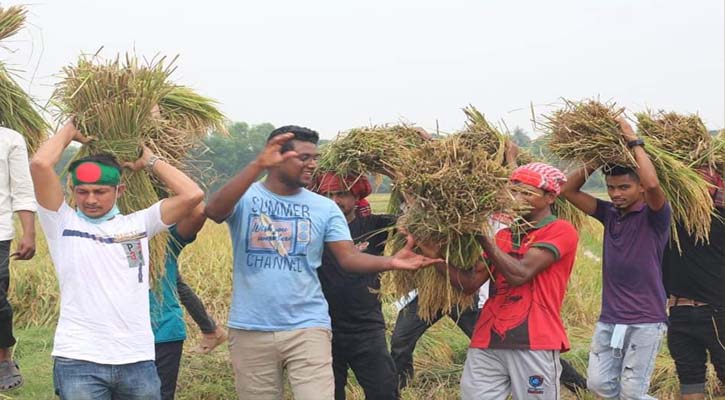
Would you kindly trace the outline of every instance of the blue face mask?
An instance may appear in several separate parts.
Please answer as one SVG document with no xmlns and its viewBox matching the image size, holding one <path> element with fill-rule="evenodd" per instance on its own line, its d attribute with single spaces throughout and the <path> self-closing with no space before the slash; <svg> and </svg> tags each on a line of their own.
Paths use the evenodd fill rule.
<svg viewBox="0 0 725 400">
<path fill-rule="evenodd" d="M 115 201 L 113 207 L 105 214 L 99 217 L 93 218 L 86 215 L 78 208 L 76 208 L 76 214 L 81 218 L 90 223 L 95 224 L 99 224 L 107 221 L 113 218 L 120 213 L 120 211 Z M 119 190 L 116 186 L 116 192 Z"/>
</svg>

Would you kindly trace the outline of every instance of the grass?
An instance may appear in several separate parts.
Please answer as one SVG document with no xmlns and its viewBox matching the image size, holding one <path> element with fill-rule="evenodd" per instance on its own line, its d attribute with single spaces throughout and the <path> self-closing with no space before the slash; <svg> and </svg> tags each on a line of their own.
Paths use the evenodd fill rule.
<svg viewBox="0 0 725 400">
<path fill-rule="evenodd" d="M 50 356 L 54 326 L 57 319 L 57 283 L 42 235 L 38 235 L 38 254 L 31 262 L 15 262 L 11 265 L 12 275 L 10 298 L 15 308 L 18 343 L 15 350 L 26 381 L 22 388 L 0 395 L 0 399 L 36 400 L 55 399 L 52 388 L 52 362 Z M 601 284 L 600 261 L 596 258 L 601 256 L 601 227 L 595 223 L 583 230 L 577 262 L 569 286 L 562 313 L 573 349 L 563 355 L 581 372 L 585 372 L 590 338 L 600 308 Z M 468 339 L 449 318 L 445 318 L 430 328 L 420 340 L 415 352 L 416 377 L 402 395 L 402 399 L 459 399 L 458 385 L 468 343 Z M 210 313 L 222 324 L 226 321 L 231 295 L 231 244 L 226 226 L 208 222 L 196 241 L 183 252 L 180 260 L 183 277 L 206 304 Z M 199 338 L 199 331 L 187 316 L 188 336 L 180 373 L 177 400 L 204 400 L 235 399 L 234 386 L 227 347 L 223 346 L 210 355 L 201 356 L 190 353 Z M 653 376 L 652 390 L 659 399 L 674 399 L 679 389 L 672 362 L 664 344 Z M 387 200 L 387 194 L 374 194 L 369 199 L 375 212 L 384 211 Z M 351 375 L 347 399 L 360 400 L 365 397 Z M 392 304 L 384 304 L 388 333 L 392 333 L 396 313 Z M 574 399 L 564 389 L 564 399 Z M 714 380 L 712 370 L 709 379 Z M 286 399 L 292 398 L 288 391 Z"/>
</svg>

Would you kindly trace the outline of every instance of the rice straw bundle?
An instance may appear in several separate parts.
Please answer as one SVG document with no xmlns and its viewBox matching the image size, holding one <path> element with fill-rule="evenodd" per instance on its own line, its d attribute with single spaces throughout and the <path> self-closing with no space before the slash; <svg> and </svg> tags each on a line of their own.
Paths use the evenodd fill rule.
<svg viewBox="0 0 725 400">
<path fill-rule="evenodd" d="M 402 163 L 410 159 L 410 151 L 424 143 L 421 133 L 417 128 L 403 125 L 356 128 L 338 135 L 334 140 L 322 148 L 318 169 L 327 172 L 333 172 L 341 176 L 380 174 L 393 177 L 400 168 Z"/>
<path fill-rule="evenodd" d="M 406 199 L 405 211 L 398 221 L 398 226 L 411 234 L 422 243 L 435 243 L 440 245 L 442 254 L 450 265 L 461 268 L 470 268 L 476 261 L 481 259 L 482 249 L 475 238 L 479 234 L 491 234 L 490 218 L 494 213 L 510 211 L 513 199 L 507 188 L 509 170 L 495 157 L 503 151 L 486 146 L 485 133 L 467 131 L 429 142 L 413 152 L 401 170 L 395 187 Z M 426 320 L 432 319 L 440 310 L 449 311 L 455 306 L 466 307 L 471 305 L 472 297 L 464 294 L 450 285 L 446 277 L 441 276 L 431 267 L 416 272 L 394 271 L 392 278 L 398 294 L 403 295 L 416 287 L 419 298 L 419 315 Z M 404 234 L 398 233 L 387 249 L 393 251 L 401 247 L 404 242 Z"/>
<path fill-rule="evenodd" d="M 10 72 L 0 63 L 0 126 L 6 127 L 14 130 L 20 133 L 24 138 L 27 144 L 28 150 L 31 154 L 35 152 L 39 146 L 46 138 L 49 127 L 46 121 L 38 112 L 34 106 L 34 102 L 13 79 Z"/>
<path fill-rule="evenodd" d="M 649 111 L 636 114 L 639 131 L 645 136 L 653 141 L 660 148 L 666 151 L 685 163 L 694 167 L 708 167 L 715 166 L 713 140 L 699 116 L 695 115 L 683 115 L 673 112 L 660 111 L 656 113 Z"/>
<path fill-rule="evenodd" d="M 564 109 L 554 112 L 543 125 L 548 131 L 548 144 L 552 153 L 565 160 L 576 161 L 596 166 L 617 165 L 628 167 L 636 167 L 633 154 L 626 146 L 620 132 L 616 118 L 623 113 L 623 109 L 615 109 L 615 105 L 605 105 L 596 101 L 590 100 L 582 102 L 565 101 Z M 681 221 L 689 233 L 699 240 L 706 240 L 710 227 L 712 204 L 708 192 L 708 184 L 692 169 L 662 149 L 653 140 L 648 140 L 645 148 L 656 170 L 660 184 L 673 210 L 672 222 Z M 680 246 L 675 232 L 671 238 Z"/>
<path fill-rule="evenodd" d="M 164 57 L 153 60 L 143 65 L 131 56 L 106 62 L 101 61 L 94 57 L 81 57 L 76 64 L 63 68 L 64 75 L 53 96 L 53 102 L 60 108 L 60 119 L 72 118 L 81 132 L 96 139 L 81 148 L 76 158 L 104 152 L 114 154 L 121 162 L 137 160 L 141 147 L 146 144 L 157 154 L 173 164 L 180 165 L 188 150 L 207 131 L 222 124 L 223 116 L 214 107 L 214 101 L 198 95 L 189 89 L 172 84 L 168 79 L 172 72 L 175 59 L 168 62 Z M 123 179 L 128 189 L 119 200 L 119 208 L 126 214 L 148 207 L 159 200 L 154 184 L 147 173 L 124 171 Z M 163 272 L 167 236 L 161 234 L 150 243 L 151 275 L 154 282 Z M 157 105 L 160 110 L 160 115 L 153 112 Z"/>
<path fill-rule="evenodd" d="M 12 6 L 5 8 L 0 8 L 0 40 L 5 39 L 17 33 L 24 25 L 26 18 L 27 10 L 21 6 Z"/>
<path fill-rule="evenodd" d="M 630 166 L 635 164 L 634 158 L 622 138 L 616 118 L 623 114 L 623 108 L 617 108 L 615 104 L 605 104 L 592 100 L 580 102 L 574 102 L 564 99 L 564 107 L 545 117 L 545 121 L 541 124 L 548 132 L 548 147 L 555 156 L 561 159 L 597 165 L 613 164 Z"/>
<path fill-rule="evenodd" d="M 18 84 L 13 77 L 13 73 L 0 62 L 0 125 L 17 131 L 25 138 L 29 152 L 33 153 L 46 138 L 49 127 L 44 119 L 35 108 L 33 100 Z M 20 6 L 13 6 L 6 8 L 0 8 L 0 40 L 7 38 L 15 34 L 24 26 L 27 10 Z"/>
</svg>

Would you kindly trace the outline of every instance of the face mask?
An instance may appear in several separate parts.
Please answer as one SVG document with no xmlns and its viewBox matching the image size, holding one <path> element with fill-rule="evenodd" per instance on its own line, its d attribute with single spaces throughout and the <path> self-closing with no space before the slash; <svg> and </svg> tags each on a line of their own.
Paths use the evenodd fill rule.
<svg viewBox="0 0 725 400">
<path fill-rule="evenodd" d="M 76 208 L 76 213 L 79 217 L 88 222 L 94 224 L 99 224 L 107 221 L 113 218 L 121 212 L 117 206 L 116 201 L 114 201 L 113 207 L 105 214 L 99 217 L 93 218 L 86 215 L 78 208 Z M 118 187 L 116 187 L 116 195 L 118 192 Z"/>
</svg>

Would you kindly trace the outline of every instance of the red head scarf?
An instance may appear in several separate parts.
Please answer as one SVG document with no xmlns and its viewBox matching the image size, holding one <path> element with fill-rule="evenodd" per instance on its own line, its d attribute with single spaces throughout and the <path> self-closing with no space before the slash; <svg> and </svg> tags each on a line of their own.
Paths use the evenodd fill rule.
<svg viewBox="0 0 725 400">
<path fill-rule="evenodd" d="M 561 191 L 561 185 L 567 181 L 566 177 L 558 168 L 539 162 L 534 162 L 519 167 L 514 170 L 509 181 L 524 183 L 558 195 Z"/>
</svg>

